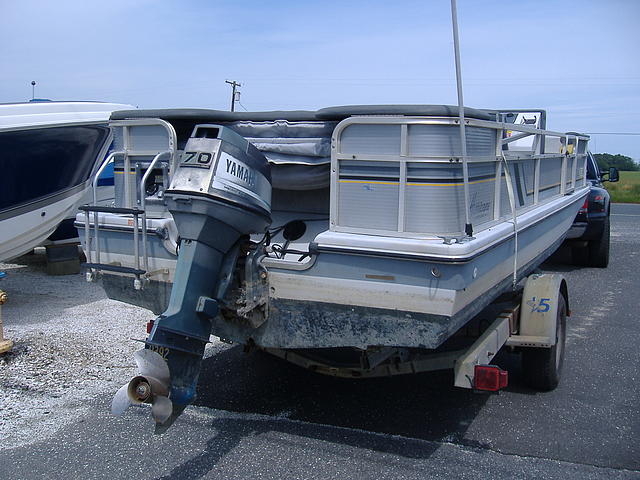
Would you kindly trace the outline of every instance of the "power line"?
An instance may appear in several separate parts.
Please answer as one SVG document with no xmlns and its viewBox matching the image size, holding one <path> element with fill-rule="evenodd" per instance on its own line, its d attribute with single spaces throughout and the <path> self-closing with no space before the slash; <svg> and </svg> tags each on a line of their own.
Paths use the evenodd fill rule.
<svg viewBox="0 0 640 480">
<path fill-rule="evenodd" d="M 640 132 L 587 132 L 588 135 L 625 135 L 636 136 L 640 135 Z"/>
</svg>

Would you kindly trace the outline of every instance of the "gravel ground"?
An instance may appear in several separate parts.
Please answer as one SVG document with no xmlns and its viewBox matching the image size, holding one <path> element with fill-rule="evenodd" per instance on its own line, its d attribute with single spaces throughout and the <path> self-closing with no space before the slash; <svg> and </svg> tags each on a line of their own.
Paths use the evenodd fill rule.
<svg viewBox="0 0 640 480">
<path fill-rule="evenodd" d="M 132 339 L 145 338 L 145 323 L 153 316 L 149 311 L 107 299 L 99 285 L 88 285 L 82 275 L 51 277 L 46 275 L 43 254 L 22 257 L 9 264 L 0 264 L 0 270 L 7 273 L 0 286 L 9 295 L 9 302 L 2 307 L 5 337 L 15 342 L 13 350 L 0 358 L 0 449 L 12 448 L 46 438 L 93 407 L 88 401 L 102 395 L 112 395 L 135 371 L 132 354 L 142 346 Z"/>
</svg>

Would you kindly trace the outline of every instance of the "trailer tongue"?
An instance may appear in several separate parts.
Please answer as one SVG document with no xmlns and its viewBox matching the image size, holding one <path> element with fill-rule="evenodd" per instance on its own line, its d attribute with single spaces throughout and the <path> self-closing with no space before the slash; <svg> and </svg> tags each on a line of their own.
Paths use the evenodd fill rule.
<svg viewBox="0 0 640 480">
<path fill-rule="evenodd" d="M 227 128 L 214 125 L 197 125 L 189 139 L 169 187 L 164 195 L 165 202 L 174 219 L 181 238 L 175 276 L 168 307 L 155 321 L 144 351 L 136 353 L 136 360 L 140 374 L 119 390 L 112 402 L 112 413 L 120 414 L 132 403 L 151 403 L 157 432 L 165 431 L 196 397 L 196 386 L 203 354 L 211 332 L 211 321 L 218 313 L 221 302 L 234 277 L 232 273 L 240 255 L 247 264 L 261 255 L 262 244 L 250 243 L 248 234 L 264 232 L 271 222 L 271 178 L 269 165 L 265 157 L 244 138 Z M 240 298 L 235 299 L 236 305 L 244 305 L 242 310 L 247 321 L 254 319 L 253 310 L 261 308 L 260 298 L 250 277 L 246 282 Z"/>
</svg>

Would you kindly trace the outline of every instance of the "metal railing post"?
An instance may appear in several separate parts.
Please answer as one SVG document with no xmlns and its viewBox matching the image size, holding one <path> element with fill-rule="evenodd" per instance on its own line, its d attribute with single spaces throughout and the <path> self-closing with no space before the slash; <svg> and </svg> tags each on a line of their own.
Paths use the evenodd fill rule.
<svg viewBox="0 0 640 480">
<path fill-rule="evenodd" d="M 140 203 L 140 207 L 142 211 L 142 239 L 143 263 L 145 271 L 149 271 L 148 264 L 147 239 L 147 230 L 146 226 L 147 222 L 146 211 L 146 201 L 145 188 L 148 177 L 149 177 L 159 160 L 166 155 L 171 156 L 172 152 L 170 151 L 165 151 L 156 155 L 142 177 L 140 184 L 140 190 L 141 194 Z M 137 220 L 136 222 L 136 232 L 137 230 Z"/>
<path fill-rule="evenodd" d="M 453 29 L 454 46 L 456 73 L 459 114 L 462 161 L 464 189 L 465 223 L 465 234 L 470 237 L 473 235 L 473 228 L 471 223 L 470 214 L 469 176 L 468 174 L 467 155 L 463 97 L 461 65 L 460 58 L 456 0 L 451 0 L 451 9 Z"/>
<path fill-rule="evenodd" d="M 93 205 L 97 207 L 97 186 L 99 177 L 109 163 L 113 161 L 114 157 L 122 152 L 113 152 L 107 156 L 107 157 L 98 170 L 92 181 L 93 199 Z M 94 224 L 95 232 L 94 243 L 96 255 L 96 263 L 100 263 L 99 233 L 98 222 L 98 212 L 94 212 Z M 85 236 L 88 251 L 90 251 L 89 238 Z M 85 227 L 88 225 L 88 211 L 87 213 L 87 220 Z"/>
</svg>

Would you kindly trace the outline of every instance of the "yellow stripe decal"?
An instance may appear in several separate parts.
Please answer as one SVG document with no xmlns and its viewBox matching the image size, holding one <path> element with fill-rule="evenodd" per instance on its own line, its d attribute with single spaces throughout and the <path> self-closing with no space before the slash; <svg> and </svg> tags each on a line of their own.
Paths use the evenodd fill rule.
<svg viewBox="0 0 640 480">
<path fill-rule="evenodd" d="M 352 183 L 371 184 L 392 185 L 399 185 L 399 182 L 390 182 L 376 181 L 356 180 L 339 180 L 340 183 Z"/>
</svg>

